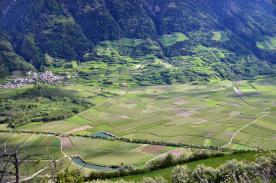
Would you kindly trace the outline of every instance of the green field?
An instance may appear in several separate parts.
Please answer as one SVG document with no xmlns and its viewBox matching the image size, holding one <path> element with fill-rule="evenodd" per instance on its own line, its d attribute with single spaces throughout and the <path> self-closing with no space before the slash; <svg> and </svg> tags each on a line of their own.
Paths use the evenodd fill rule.
<svg viewBox="0 0 276 183">
<path fill-rule="evenodd" d="M 32 123 L 19 128 L 22 130 L 47 131 L 60 132 L 65 133 L 75 128 L 90 124 L 91 128 L 82 131 L 74 132 L 81 134 L 92 134 L 99 131 L 103 131 L 111 133 L 117 136 L 125 137 L 133 139 L 139 139 L 158 140 L 210 146 L 222 146 L 228 143 L 237 131 L 240 131 L 235 136 L 230 147 L 239 148 L 250 148 L 259 147 L 267 149 L 275 149 L 276 145 L 275 138 L 276 126 L 274 122 L 276 112 L 275 109 L 276 104 L 273 100 L 276 96 L 275 87 L 272 83 L 259 80 L 253 83 L 242 81 L 236 84 L 242 93 L 242 97 L 236 96 L 231 82 L 227 81 L 215 82 L 197 85 L 188 84 L 184 85 L 156 86 L 142 87 L 125 90 L 122 95 L 104 101 L 74 117 L 61 122 L 43 123 Z M 242 130 L 239 130 L 251 122 L 254 122 Z"/>
<path fill-rule="evenodd" d="M 275 122 L 276 108 L 275 100 L 276 96 L 275 80 L 260 79 L 253 82 L 249 81 L 243 81 L 235 82 L 214 80 L 210 82 L 173 85 L 167 85 L 115 88 L 111 88 L 105 92 L 108 96 L 97 95 L 97 88 L 79 85 L 66 87 L 62 90 L 75 91 L 74 96 L 85 97 L 93 102 L 94 106 L 73 117 L 59 121 L 45 123 L 41 122 L 30 123 L 16 128 L 18 130 L 44 132 L 53 132 L 67 134 L 93 135 L 97 132 L 107 132 L 117 136 L 132 139 L 142 139 L 200 145 L 207 146 L 226 147 L 236 149 L 249 149 L 262 148 L 266 150 L 276 150 L 276 126 Z M 41 153 L 38 158 L 42 160 L 36 170 L 47 166 L 47 158 L 46 154 L 50 154 L 55 159 L 66 157 L 67 164 L 72 156 L 79 156 L 88 163 L 99 165 L 112 166 L 126 165 L 142 169 L 150 160 L 164 156 L 169 152 L 180 152 L 189 155 L 193 150 L 181 148 L 128 143 L 117 141 L 109 141 L 78 137 L 62 137 L 59 141 L 56 137 L 25 134 L 0 134 L 1 147 L 5 144 L 14 146 L 18 144 L 22 144 L 22 155 L 36 152 Z M 217 166 L 221 163 L 232 158 L 252 160 L 253 156 L 231 156 L 225 158 L 218 158 L 196 162 L 189 164 L 192 168 L 201 162 L 211 166 Z M 159 173 L 168 178 L 172 168 L 167 168 L 147 175 L 155 176 Z M 139 179 L 145 175 L 140 176 L 127 178 L 127 180 Z M 8 131 L 7 125 L 0 125 L 0 129 Z M 69 166 L 74 169 L 80 167 L 73 163 Z M 28 172 L 23 172 L 27 175 L 34 173 L 34 168 Z M 92 171 L 85 168 L 85 172 Z"/>
<path fill-rule="evenodd" d="M 182 42 L 189 39 L 185 34 L 178 32 L 177 33 L 171 34 L 166 34 L 162 36 L 160 40 L 162 44 L 164 47 L 168 47 L 172 46 L 177 43 L 180 42 Z"/>
<path fill-rule="evenodd" d="M 0 119 L 0 123 L 8 123 L 10 127 L 18 127 L 27 124 L 31 122 L 47 122 L 56 121 L 60 120 L 67 119 L 76 115 L 107 98 L 118 94 L 112 92 L 112 90 L 108 91 L 94 87 L 82 85 L 73 85 L 65 86 L 61 85 L 57 86 L 52 86 L 41 84 L 31 86 L 13 89 L 0 89 L 0 112 L 1 114 Z"/>
<path fill-rule="evenodd" d="M 0 182 L 16 183 L 20 182 L 79 183 L 85 182 L 96 183 L 118 181 L 117 183 L 176 183 L 193 182 L 208 183 L 269 182 L 276 183 L 276 0 L 120 0 L 0 0 Z"/>
<path fill-rule="evenodd" d="M 265 36 L 263 40 L 262 41 L 258 41 L 256 44 L 258 48 L 266 50 L 276 50 L 276 37 Z"/>
<path fill-rule="evenodd" d="M 173 147 L 159 146 L 140 144 L 124 143 L 126 142 L 99 140 L 91 139 L 76 137 L 70 139 L 71 143 L 67 144 L 63 148 L 63 152 L 69 156 L 79 156 L 87 162 L 100 165 L 110 166 L 114 165 L 116 166 L 125 165 L 132 166 L 138 168 L 145 167 L 147 162 L 160 156 L 164 156 L 169 153 L 179 152 L 188 156 L 192 154 L 192 149 L 177 148 Z"/>
<path fill-rule="evenodd" d="M 221 42 L 225 42 L 230 40 L 227 32 L 219 31 L 215 31 L 217 32 L 213 32 L 213 35 L 212 40 L 218 41 Z"/>
<path fill-rule="evenodd" d="M 215 168 L 227 162 L 228 161 L 235 159 L 239 161 L 248 161 L 250 162 L 255 160 L 256 154 L 257 153 L 245 153 L 243 154 L 239 154 L 231 155 L 220 157 L 210 158 L 205 160 L 201 160 L 192 162 L 186 164 L 188 167 L 189 168 L 193 170 L 194 169 L 199 165 L 204 165 L 208 167 L 212 167 Z M 171 177 L 174 167 L 169 167 L 167 168 L 166 168 L 142 174 L 130 176 L 127 176 L 123 178 L 117 178 L 114 180 L 124 179 L 122 180 L 131 181 L 140 181 L 145 177 L 151 177 L 153 178 L 161 176 L 170 182 L 171 182 L 172 178 Z"/>
<path fill-rule="evenodd" d="M 55 137 L 39 135 L 19 134 L 0 133 L 0 142 L 1 140 L 0 148 L 4 148 L 5 145 L 8 148 L 14 148 L 18 145 L 23 151 L 24 152 L 28 153 L 32 153 L 36 155 L 39 155 L 40 158 L 44 160 L 48 160 L 50 158 L 49 157 L 53 159 L 58 159 L 62 157 L 62 155 L 60 151 L 60 141 Z M 24 154 L 21 155 L 24 156 Z"/>
<path fill-rule="evenodd" d="M 0 133 L 0 149 L 1 151 L 5 148 L 12 151 L 19 147 L 19 156 L 23 159 L 29 156 L 29 158 L 25 160 L 21 166 L 20 165 L 20 170 L 22 175 L 31 175 L 40 170 L 48 166 L 48 160 L 61 160 L 64 156 L 60 150 L 60 141 L 56 137 L 39 135 L 21 134 L 16 134 Z"/>
</svg>

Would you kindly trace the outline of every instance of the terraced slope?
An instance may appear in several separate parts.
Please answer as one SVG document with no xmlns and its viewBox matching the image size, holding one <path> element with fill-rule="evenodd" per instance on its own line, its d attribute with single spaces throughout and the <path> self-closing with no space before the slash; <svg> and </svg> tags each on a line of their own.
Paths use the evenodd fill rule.
<svg viewBox="0 0 276 183">
<path fill-rule="evenodd" d="M 60 59 L 81 61 L 87 60 L 87 54 L 90 54 L 89 61 L 97 61 L 99 55 L 90 53 L 99 53 L 98 46 L 102 46 L 102 41 L 112 41 L 127 38 L 134 40 L 139 39 L 141 40 L 128 42 L 133 47 L 143 41 L 147 42 L 138 47 L 134 53 L 126 52 L 122 55 L 130 55 L 139 58 L 149 55 L 168 61 L 177 59 L 181 64 L 185 60 L 176 58 L 180 56 L 188 57 L 194 54 L 196 48 L 201 45 L 211 50 L 217 49 L 229 53 L 220 66 L 210 66 L 213 68 L 220 67 L 220 78 L 229 78 L 228 74 L 232 72 L 245 77 L 273 73 L 272 71 L 257 65 L 271 63 L 275 63 L 276 56 L 273 41 L 276 31 L 275 4 L 268 0 L 247 0 L 239 1 L 229 0 L 218 2 L 214 0 L 191 0 L 187 1 L 177 0 L 173 1 L 167 0 L 121 0 L 117 1 L 109 0 L 81 0 L 76 1 L 62 0 L 22 0 L 18 1 L 10 0 L 2 0 L 0 7 L 0 32 L 1 36 L 0 47 L 0 60 L 2 72 L 1 78 L 11 75 L 15 71 L 26 71 L 32 69 L 31 65 L 38 69 L 58 65 Z M 226 66 L 235 62 L 242 69 L 247 67 L 251 72 L 245 72 Z M 116 62 L 118 54 L 110 47 L 112 55 L 104 62 Z M 183 74 L 182 78 L 196 72 L 192 70 Z M 218 60 L 212 57 L 208 62 L 212 63 Z M 196 78 L 202 78 L 202 74 L 196 74 Z"/>
</svg>

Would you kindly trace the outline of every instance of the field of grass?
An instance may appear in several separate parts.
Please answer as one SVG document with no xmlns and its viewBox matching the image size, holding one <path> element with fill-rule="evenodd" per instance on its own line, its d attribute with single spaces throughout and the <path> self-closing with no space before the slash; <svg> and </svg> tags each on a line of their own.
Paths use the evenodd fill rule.
<svg viewBox="0 0 276 183">
<path fill-rule="evenodd" d="M 180 42 L 182 42 L 188 39 L 189 39 L 185 34 L 178 32 L 179 33 L 170 34 L 166 34 L 162 36 L 160 40 L 161 42 L 164 47 L 168 47 L 172 46 L 177 43 Z"/>
<path fill-rule="evenodd" d="M 60 141 L 56 137 L 39 135 L 21 134 L 14 134 L 0 133 L 0 148 L 1 152 L 4 148 L 6 148 L 11 151 L 19 147 L 19 154 L 22 159 L 28 156 L 30 156 L 20 167 L 21 175 L 31 175 L 43 168 L 48 166 L 48 160 L 60 160 L 63 156 L 60 150 Z"/>
<path fill-rule="evenodd" d="M 192 154 L 192 151 L 189 149 L 178 148 L 163 146 L 148 145 L 127 143 L 118 141 L 111 141 L 90 139 L 77 137 L 70 137 L 70 143 L 65 143 L 63 148 L 63 152 L 70 156 L 80 156 L 84 160 L 89 163 L 108 166 L 113 166 L 111 165 L 120 166 L 121 164 L 125 165 L 137 167 L 145 167 L 147 162 L 156 157 L 167 154 L 167 153 L 176 151 L 188 155 Z"/>
<path fill-rule="evenodd" d="M 276 112 L 275 111 L 276 104 L 273 100 L 276 96 L 275 91 L 275 85 L 268 82 L 258 81 L 251 83 L 244 81 L 235 84 L 241 91 L 243 96 L 236 96 L 231 82 L 227 81 L 211 82 L 213 83 L 194 85 L 190 84 L 182 85 L 158 86 L 153 86 L 128 89 L 120 96 L 107 100 L 72 118 L 59 122 L 55 122 L 43 124 L 38 123 L 20 127 L 21 130 L 50 131 L 65 133 L 73 129 L 87 125 L 92 127 L 82 131 L 75 132 L 81 134 L 92 134 L 101 131 L 109 132 L 115 135 L 135 139 L 139 139 L 158 140 L 210 146 L 222 146 L 228 143 L 235 133 L 239 131 L 229 146 L 239 148 L 250 148 L 259 147 L 267 149 L 276 149 L 276 144 L 275 139 L 276 125 L 274 122 Z M 251 122 L 255 122 L 242 130 L 240 129 Z"/>
<path fill-rule="evenodd" d="M 47 69 L 51 70 L 55 73 L 69 75 L 74 83 L 83 84 L 95 87 L 116 87 L 135 86 L 160 85 L 178 83 L 184 83 L 196 81 L 204 81 L 219 78 L 223 79 L 236 78 L 246 79 L 259 75 L 274 73 L 275 68 L 265 62 L 260 62 L 252 58 L 235 57 L 233 52 L 227 49 L 223 44 L 231 38 L 227 31 L 217 31 L 210 34 L 199 32 L 185 34 L 177 32 L 173 32 L 162 36 L 157 40 L 145 39 L 147 40 L 124 38 L 112 41 L 102 41 L 89 52 L 84 55 L 84 62 L 75 61 L 69 62 L 64 60 L 47 57 L 48 62 L 52 63 Z M 212 46 L 207 43 L 210 42 L 219 42 Z M 246 68 L 249 64 L 251 68 L 249 73 Z M 198 42 L 200 40 L 204 40 L 205 44 Z"/>
<path fill-rule="evenodd" d="M 29 155 L 33 154 L 38 155 L 39 158 L 44 160 L 48 160 L 50 155 L 50 158 L 54 159 L 58 159 L 62 157 L 62 155 L 60 151 L 60 142 L 56 137 L 39 135 L 19 134 L 14 134 L 0 133 L 0 140 L 1 142 L 0 147 L 2 150 L 4 146 L 8 148 L 15 148 L 18 144 L 20 149 L 24 152 L 21 156 L 25 156 L 25 153 Z M 33 157 L 36 158 L 38 157 Z"/>
<path fill-rule="evenodd" d="M 69 118 L 85 110 L 107 98 L 118 94 L 111 92 L 113 91 L 107 91 L 103 89 L 97 89 L 96 87 L 86 86 L 85 85 L 53 86 L 38 84 L 38 85 L 21 88 L 13 89 L 1 89 L 0 92 L 1 97 L 0 98 L 0 123 L 7 123 L 11 126 L 17 126 L 17 127 L 34 122 L 48 122 L 60 120 Z"/>
<path fill-rule="evenodd" d="M 276 50 L 276 37 L 265 36 L 263 41 L 260 41 L 256 43 L 258 48 L 268 50 Z"/>
<path fill-rule="evenodd" d="M 65 93 L 84 98 L 93 102 L 94 106 L 68 119 L 46 123 L 40 122 L 31 123 L 16 128 L 17 130 L 81 134 L 86 135 L 92 135 L 98 132 L 107 132 L 116 136 L 134 139 L 143 139 L 159 141 L 175 142 L 208 146 L 227 147 L 235 149 L 247 149 L 262 148 L 268 150 L 276 149 L 276 127 L 275 120 L 276 112 L 275 93 L 276 89 L 275 80 L 260 79 L 255 81 L 241 81 L 235 82 L 214 80 L 210 82 L 172 85 L 166 85 L 131 87 L 112 87 L 104 89 L 85 85 L 75 85 L 63 87 Z M 26 167 L 33 163 L 37 164 L 30 169 L 21 168 L 24 175 L 30 175 L 48 165 L 49 154 L 53 159 L 61 159 L 66 153 L 67 157 L 78 155 L 88 163 L 108 166 L 125 164 L 139 168 L 145 167 L 147 162 L 169 152 L 180 151 L 189 155 L 193 150 L 179 148 L 128 143 L 117 141 L 110 141 L 76 137 L 57 137 L 25 134 L 0 134 L 0 135 L 1 149 L 6 144 L 13 146 L 20 144 L 22 148 L 22 156 L 28 154 L 39 153 L 39 156 L 35 157 L 30 161 L 26 162 L 22 167 Z M 235 158 L 241 160 L 253 160 L 254 154 L 233 155 L 190 163 L 187 165 L 192 168 L 201 163 L 215 167 L 228 160 Z M 161 175 L 168 179 L 172 168 L 167 168 L 144 175 L 126 178 L 126 180 L 138 180 L 145 176 Z M 5 130 L 9 129 L 8 125 L 1 124 L 0 129 Z M 70 168 L 79 168 L 74 162 Z M 15 95 L 26 89 L 15 91 Z M 3 96 L 10 94 L 3 90 Z M 92 170 L 84 169 L 86 173 Z"/>
<path fill-rule="evenodd" d="M 117 136 L 132 139 L 143 139 L 159 141 L 175 142 L 208 146 L 227 147 L 235 149 L 247 149 L 262 148 L 268 150 L 276 150 L 276 125 L 275 121 L 276 113 L 276 87 L 274 79 L 260 79 L 253 81 L 239 81 L 235 82 L 214 80 L 210 82 L 202 82 L 186 84 L 131 87 L 116 87 L 102 88 L 85 85 L 75 85 L 63 87 L 61 93 L 88 100 L 93 102 L 94 106 L 68 119 L 51 122 L 36 122 L 17 127 L 16 130 L 48 132 L 54 132 L 66 134 L 72 134 L 92 135 L 98 132 L 107 132 Z M 21 145 L 22 156 L 34 153 L 40 154 L 22 165 L 22 175 L 30 175 L 49 165 L 49 155 L 54 159 L 59 160 L 66 156 L 63 160 L 69 166 L 69 157 L 78 155 L 88 163 L 107 166 L 124 164 L 139 168 L 145 167 L 150 160 L 163 156 L 170 152 L 181 152 L 191 156 L 193 150 L 180 148 L 127 143 L 118 141 L 110 141 L 76 137 L 57 137 L 25 134 L 5 134 L 0 134 L 1 149 L 6 144 L 10 146 Z M 233 155 L 188 163 L 188 166 L 193 169 L 199 164 L 203 164 L 214 167 L 234 158 L 240 160 L 253 160 L 255 153 Z M 173 167 L 168 168 L 136 176 L 125 177 L 126 180 L 139 180 L 146 176 L 153 176 L 161 175 L 169 180 Z M 3 97 L 20 94 L 27 88 L 14 91 L 2 90 Z M 70 169 L 81 168 L 77 164 L 71 162 Z M 0 129 L 5 130 L 11 129 L 3 123 Z M 89 174 L 91 169 L 83 168 L 83 172 Z M 54 95 L 60 95 L 57 90 Z M 33 167 L 28 169 L 24 167 Z"/>
<path fill-rule="evenodd" d="M 230 40 L 228 36 L 227 32 L 219 31 L 215 31 L 217 32 L 213 32 L 213 35 L 212 40 L 218 41 L 221 42 L 229 41 Z"/>
<path fill-rule="evenodd" d="M 208 158 L 210 159 L 196 161 L 185 164 L 189 167 L 187 168 L 194 169 L 199 165 L 204 165 L 206 166 L 215 168 L 227 162 L 228 161 L 235 159 L 239 161 L 248 161 L 250 162 L 255 160 L 256 154 L 257 153 L 251 152 L 250 153 L 238 154 L 231 155 L 220 157 Z M 162 169 L 154 171 L 153 171 L 146 173 L 137 175 L 127 176 L 123 178 L 117 178 L 114 180 L 124 179 L 122 180 L 131 181 L 140 181 L 145 177 L 151 177 L 153 178 L 161 176 L 170 182 L 171 182 L 172 179 L 171 178 L 172 172 L 174 167 L 170 167 Z"/>
</svg>

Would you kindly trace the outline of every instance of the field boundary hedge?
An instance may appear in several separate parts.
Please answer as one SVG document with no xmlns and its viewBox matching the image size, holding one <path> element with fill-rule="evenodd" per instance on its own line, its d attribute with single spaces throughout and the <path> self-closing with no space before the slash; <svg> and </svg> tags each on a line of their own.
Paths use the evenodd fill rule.
<svg viewBox="0 0 276 183">
<path fill-rule="evenodd" d="M 119 141 L 128 143 L 139 144 L 158 145 L 173 147 L 191 148 L 198 149 L 215 150 L 223 152 L 234 152 L 232 153 L 246 152 L 253 151 L 251 150 L 235 150 L 228 148 L 212 146 L 207 146 L 191 144 L 177 143 L 173 142 L 159 141 L 155 141 L 144 139 L 131 139 L 123 137 L 116 137 L 116 136 L 105 138 L 107 137 L 98 137 L 90 135 L 70 134 L 66 134 L 50 132 L 33 131 L 17 130 L 0 130 L 0 133 L 20 134 L 27 134 L 46 135 L 51 135 L 57 137 L 80 137 L 84 138 L 97 139 L 109 141 Z M 256 150 L 262 150 L 261 148 L 257 149 L 256 147 Z"/>
</svg>

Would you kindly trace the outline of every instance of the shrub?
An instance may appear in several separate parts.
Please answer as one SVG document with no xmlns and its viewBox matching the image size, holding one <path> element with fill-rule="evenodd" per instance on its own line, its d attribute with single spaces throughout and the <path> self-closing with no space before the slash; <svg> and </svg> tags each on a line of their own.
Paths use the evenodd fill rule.
<svg viewBox="0 0 276 183">
<path fill-rule="evenodd" d="M 82 183 L 84 182 L 84 178 L 81 173 L 80 171 L 76 170 L 69 171 L 67 168 L 66 170 L 59 173 L 58 174 L 56 179 L 56 183 Z"/>
<path fill-rule="evenodd" d="M 151 170 L 153 170 L 166 167 L 170 166 L 174 164 L 174 159 L 173 155 L 169 154 L 164 158 L 158 158 L 148 162 L 147 165 L 147 167 Z"/>
<path fill-rule="evenodd" d="M 141 181 L 135 183 L 167 183 L 169 181 L 167 181 L 163 178 L 162 177 L 150 178 L 147 177 L 145 178 Z M 108 180 L 95 180 L 89 183 L 133 183 L 135 182 L 132 182 L 121 180 L 116 181 Z"/>
<path fill-rule="evenodd" d="M 214 182 L 218 182 L 218 172 L 217 170 L 210 167 L 205 167 L 204 165 L 200 165 L 193 171 L 192 176 L 193 180 L 196 182 L 206 182 L 210 183 Z"/>
<path fill-rule="evenodd" d="M 270 180 L 275 180 L 276 174 L 276 154 L 269 154 L 271 155 L 259 157 L 256 161 L 256 163 L 240 162 L 233 160 L 227 162 L 216 169 L 211 168 L 200 165 L 192 172 L 185 166 L 179 166 L 175 167 L 172 173 L 172 183 L 200 183 L 204 182 L 213 183 L 229 183 L 233 182 L 238 183 L 264 182 L 270 182 Z"/>
<path fill-rule="evenodd" d="M 154 179 L 155 178 L 149 178 L 147 177 L 146 179 L 145 177 L 141 183 L 165 183 L 169 182 L 167 181 L 163 178 L 162 177 L 158 177 Z"/>
<path fill-rule="evenodd" d="M 173 169 L 172 176 L 172 182 L 175 183 L 187 183 L 191 182 L 190 180 L 190 176 L 191 172 L 186 165 L 184 166 L 177 166 Z"/>
</svg>

